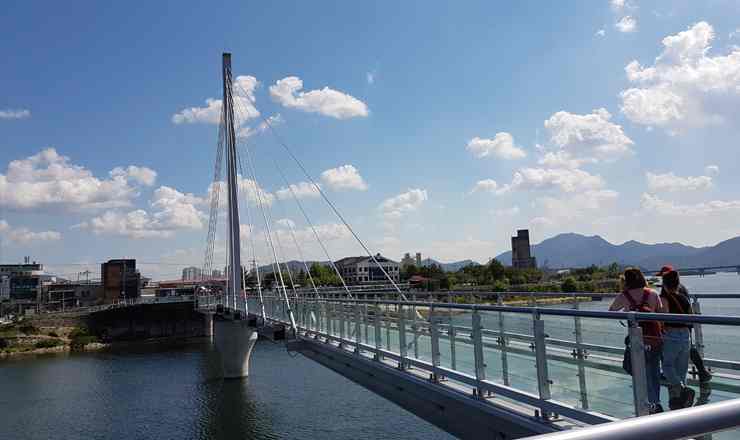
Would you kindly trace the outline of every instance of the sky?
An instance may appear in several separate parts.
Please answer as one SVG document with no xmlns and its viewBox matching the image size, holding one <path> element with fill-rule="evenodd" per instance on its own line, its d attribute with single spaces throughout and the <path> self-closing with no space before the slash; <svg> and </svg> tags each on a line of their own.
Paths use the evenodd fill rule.
<svg viewBox="0 0 740 440">
<path fill-rule="evenodd" d="M 738 153 L 740 83 L 740 2 L 727 0 L 688 1 L 586 0 L 582 1 L 356 2 L 220 2 L 218 7 L 202 2 L 6 2 L 0 22 L 5 38 L 0 39 L 0 257 L 3 263 L 20 262 L 25 255 L 45 264 L 48 270 L 72 278 L 84 269 L 99 273 L 99 264 L 111 258 L 135 257 L 144 276 L 176 279 L 185 265 L 203 265 L 213 184 L 222 89 L 221 53 L 231 51 L 242 165 L 240 176 L 243 261 L 255 258 L 263 265 L 274 259 L 266 229 L 279 258 L 333 259 L 365 252 L 312 185 L 312 178 L 369 249 L 399 261 L 405 251 L 447 262 L 468 259 L 484 262 L 508 249 L 516 228 L 529 228 L 534 243 L 563 232 L 598 234 L 610 241 L 678 242 L 705 247 L 740 234 L 740 161 Z M 217 266 L 225 260 L 223 210 L 219 213 L 214 253 Z M 284 145 L 293 153 L 310 177 L 289 157 Z M 297 197 L 311 222 L 303 216 L 292 194 Z"/>
</svg>

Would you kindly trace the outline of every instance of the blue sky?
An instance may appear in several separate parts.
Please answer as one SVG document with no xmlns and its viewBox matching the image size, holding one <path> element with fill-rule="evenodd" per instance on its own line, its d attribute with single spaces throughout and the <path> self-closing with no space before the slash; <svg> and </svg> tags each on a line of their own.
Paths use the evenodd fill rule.
<svg viewBox="0 0 740 440">
<path fill-rule="evenodd" d="M 416 250 L 443 261 L 470 258 L 483 261 L 507 249 L 510 235 L 517 227 L 530 227 L 535 242 L 563 231 L 599 234 L 611 241 L 680 242 L 705 246 L 740 234 L 735 220 L 740 210 L 737 109 L 740 102 L 740 3 L 733 1 L 598 1 L 556 2 L 228 2 L 217 8 L 198 2 L 157 2 L 145 5 L 42 2 L 8 3 L 0 20 L 6 38 L 0 40 L 0 169 L 0 229 L 3 261 L 16 261 L 28 254 L 64 274 L 109 258 L 129 256 L 151 264 L 142 270 L 159 277 L 176 277 L 183 263 L 199 265 L 203 256 L 217 129 L 208 119 L 205 100 L 220 96 L 220 56 L 225 49 L 233 53 L 233 71 L 254 96 L 259 114 L 276 120 L 276 129 L 371 248 L 394 258 Z M 284 186 L 271 163 L 276 160 L 294 185 L 307 181 L 256 117 L 243 123 L 255 131 L 246 141 L 256 158 L 259 185 L 272 200 L 272 218 L 287 257 L 297 257 L 285 219 L 291 219 L 306 256 L 323 258 L 293 201 L 277 197 Z M 321 200 L 308 194 L 303 201 L 334 257 L 360 252 Z M 268 262 L 261 224 L 253 229 L 258 260 Z"/>
</svg>

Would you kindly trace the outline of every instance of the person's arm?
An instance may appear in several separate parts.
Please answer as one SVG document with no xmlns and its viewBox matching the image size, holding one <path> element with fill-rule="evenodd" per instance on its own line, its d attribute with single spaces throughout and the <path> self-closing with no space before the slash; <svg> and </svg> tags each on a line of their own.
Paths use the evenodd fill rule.
<svg viewBox="0 0 740 440">
<path fill-rule="evenodd" d="M 611 311 L 617 311 L 621 310 L 625 308 L 625 303 L 624 294 L 620 294 L 614 299 L 608 310 Z"/>
</svg>

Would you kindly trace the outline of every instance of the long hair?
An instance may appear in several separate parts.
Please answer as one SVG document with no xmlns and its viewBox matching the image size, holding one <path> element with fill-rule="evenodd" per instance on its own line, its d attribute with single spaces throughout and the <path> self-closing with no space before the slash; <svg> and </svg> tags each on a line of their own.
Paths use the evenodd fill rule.
<svg viewBox="0 0 740 440">
<path fill-rule="evenodd" d="M 643 274 L 640 269 L 636 268 L 627 268 L 624 272 L 624 289 L 626 290 L 639 289 L 647 287 L 647 283 L 645 278 Z"/>
</svg>

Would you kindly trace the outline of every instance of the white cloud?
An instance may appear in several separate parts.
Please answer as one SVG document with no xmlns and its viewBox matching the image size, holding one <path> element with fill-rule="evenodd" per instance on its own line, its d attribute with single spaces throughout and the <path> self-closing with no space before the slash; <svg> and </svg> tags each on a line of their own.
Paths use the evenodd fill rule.
<svg viewBox="0 0 740 440">
<path fill-rule="evenodd" d="M 285 187 L 278 189 L 275 193 L 278 199 L 283 200 L 292 198 L 294 196 L 299 199 L 306 198 L 316 198 L 320 196 L 320 194 L 316 187 L 311 182 L 297 182 L 299 183 L 289 185 L 289 187 Z"/>
<path fill-rule="evenodd" d="M 470 193 L 481 192 L 487 192 L 494 193 L 498 190 L 498 185 L 496 181 L 492 179 L 486 179 L 477 181 Z"/>
<path fill-rule="evenodd" d="M 137 188 L 129 184 L 132 179 L 137 184 L 153 170 L 138 168 L 133 174 L 118 168 L 110 172 L 110 179 L 101 179 L 93 176 L 92 172 L 79 165 L 71 164 L 69 158 L 58 154 L 54 148 L 48 148 L 26 159 L 10 161 L 6 174 L 0 174 L 0 204 L 15 209 L 24 210 L 54 208 L 67 210 L 106 209 L 130 206 L 132 199 L 138 196 Z"/>
<path fill-rule="evenodd" d="M 294 228 L 295 226 L 295 222 L 287 218 L 283 218 L 281 219 L 280 219 L 275 222 L 276 224 L 285 228 Z"/>
<path fill-rule="evenodd" d="M 204 199 L 200 198 L 189 193 L 183 193 L 171 187 L 161 186 L 154 193 L 151 202 L 152 214 L 140 208 L 126 213 L 111 210 L 75 226 L 75 228 L 89 230 L 98 235 L 115 235 L 138 239 L 149 238 L 165 238 L 173 236 L 177 230 L 196 230 L 202 228 L 205 214 L 198 210 L 197 206 L 205 203 Z"/>
<path fill-rule="evenodd" d="M 260 202 L 267 206 L 271 206 L 276 196 L 267 191 L 256 182 L 250 178 L 243 178 L 239 173 L 237 176 L 237 184 L 240 201 L 245 199 L 252 205 L 257 206 Z M 219 196 L 220 206 L 225 207 L 227 198 L 226 184 L 223 180 L 218 182 L 211 183 L 208 188 L 207 193 L 208 201 L 212 196 L 212 192 L 216 190 L 220 191 Z"/>
<path fill-rule="evenodd" d="M 53 231 L 40 231 L 38 232 L 32 231 L 25 227 L 11 227 L 6 220 L 0 220 L 0 235 L 3 239 L 12 243 L 23 244 L 27 244 L 35 242 L 42 242 L 57 241 L 63 237 L 59 232 Z"/>
<path fill-rule="evenodd" d="M 557 190 L 568 193 L 579 192 L 599 189 L 604 186 L 604 181 L 600 176 L 591 174 L 583 170 L 562 168 L 558 169 L 538 168 L 523 168 L 515 173 L 511 183 L 503 186 L 495 192 L 498 194 L 504 194 L 512 191 L 531 190 Z"/>
<path fill-rule="evenodd" d="M 322 172 L 320 178 L 325 185 L 334 190 L 367 190 L 368 186 L 356 168 L 352 165 L 347 164 L 339 167 L 326 170 Z"/>
<path fill-rule="evenodd" d="M 637 30 L 637 21 L 635 17 L 629 16 L 625 16 L 615 23 L 615 28 L 619 31 L 625 33 L 629 33 L 633 32 Z"/>
<path fill-rule="evenodd" d="M 658 174 L 647 172 L 646 175 L 649 190 L 653 192 L 671 192 L 688 191 L 705 190 L 712 187 L 712 178 L 709 176 L 696 176 L 680 177 L 671 172 L 663 174 Z"/>
<path fill-rule="evenodd" d="M 561 197 L 542 197 L 535 201 L 536 209 L 540 216 L 532 220 L 533 225 L 544 228 L 567 227 L 569 231 L 578 223 L 592 224 L 597 221 L 597 216 L 607 212 L 617 199 L 619 194 L 615 191 L 606 189 L 589 190 L 565 195 Z"/>
<path fill-rule="evenodd" d="M 5 109 L 0 111 L 0 119 L 10 120 L 13 119 L 23 119 L 31 117 L 31 112 L 26 109 Z"/>
<path fill-rule="evenodd" d="M 610 4 L 613 10 L 617 12 L 622 11 L 626 6 L 626 1 L 624 0 L 610 0 Z"/>
<path fill-rule="evenodd" d="M 604 37 L 606 33 L 604 29 L 600 29 L 594 34 L 595 36 Z"/>
<path fill-rule="evenodd" d="M 680 204 L 662 199 L 656 195 L 644 193 L 641 198 L 641 205 L 643 209 L 655 214 L 660 215 L 687 217 L 698 217 L 722 214 L 732 213 L 734 218 L 740 210 L 740 200 L 735 200 L 727 201 L 717 200 L 692 204 Z"/>
<path fill-rule="evenodd" d="M 408 191 L 383 201 L 379 207 L 383 216 L 387 219 L 398 219 L 408 213 L 415 211 L 422 206 L 424 202 L 428 200 L 427 191 L 422 189 L 409 189 Z"/>
<path fill-rule="evenodd" d="M 652 66 L 644 67 L 636 60 L 625 66 L 626 78 L 637 86 L 621 92 L 622 111 L 631 121 L 640 124 L 665 128 L 669 133 L 674 134 L 692 126 L 697 127 L 723 122 L 735 116 L 735 110 L 740 102 L 740 48 L 732 47 L 726 55 L 709 56 L 710 45 L 715 37 L 714 29 L 707 22 L 698 22 L 685 31 L 663 38 L 663 51 L 655 60 Z"/>
<path fill-rule="evenodd" d="M 720 170 L 718 165 L 709 165 L 705 167 L 705 172 L 707 175 L 714 176 L 718 175 Z"/>
<path fill-rule="evenodd" d="M 253 103 L 256 99 L 254 93 L 259 84 L 258 80 L 253 76 L 237 76 L 234 82 L 233 91 L 234 110 L 236 114 L 236 118 L 237 125 L 260 115 L 259 111 L 254 107 Z M 222 110 L 222 99 L 211 98 L 207 98 L 205 107 L 192 107 L 184 109 L 172 116 L 172 122 L 176 124 L 193 123 L 198 123 L 219 124 Z"/>
<path fill-rule="evenodd" d="M 375 83 L 376 75 L 377 75 L 375 71 L 368 71 L 370 72 L 366 72 L 366 80 L 369 85 L 373 85 Z"/>
<path fill-rule="evenodd" d="M 514 140 L 511 134 L 504 132 L 498 132 L 493 139 L 488 139 L 475 137 L 467 143 L 466 149 L 479 158 L 483 158 L 493 156 L 503 159 L 520 159 L 526 157 L 525 151 L 514 144 Z"/>
<path fill-rule="evenodd" d="M 572 159 L 592 161 L 601 160 L 613 160 L 632 153 L 631 147 L 634 143 L 629 137 L 625 135 L 620 125 L 611 122 L 611 114 L 604 108 L 594 110 L 591 114 L 583 115 L 574 114 L 564 111 L 557 112 L 543 123 L 550 136 L 550 142 L 556 150 L 568 153 L 567 158 Z"/>
<path fill-rule="evenodd" d="M 156 183 L 157 172 L 147 167 L 142 167 L 131 165 L 126 168 L 120 167 L 114 168 L 110 173 L 111 177 L 121 176 L 146 186 L 152 186 Z"/>
<path fill-rule="evenodd" d="M 249 126 L 244 125 L 238 130 L 236 134 L 238 138 L 246 139 L 256 134 L 261 133 L 267 130 L 271 127 L 275 127 L 280 125 L 285 122 L 285 121 L 281 114 L 276 114 L 267 118 L 267 121 L 263 121 L 259 123 L 256 129 Z"/>
<path fill-rule="evenodd" d="M 551 168 L 568 168 L 573 169 L 577 168 L 586 163 L 591 162 L 594 160 L 582 159 L 573 159 L 567 151 L 560 150 L 555 152 L 546 152 L 543 157 L 538 160 L 538 164 Z"/>
<path fill-rule="evenodd" d="M 367 105 L 355 97 L 327 87 L 320 90 L 302 91 L 303 82 L 299 77 L 291 76 L 278 81 L 269 88 L 270 94 L 275 101 L 286 107 L 293 108 L 307 112 L 316 113 L 340 119 L 346 119 L 356 117 L 366 117 L 369 113 Z"/>
</svg>

